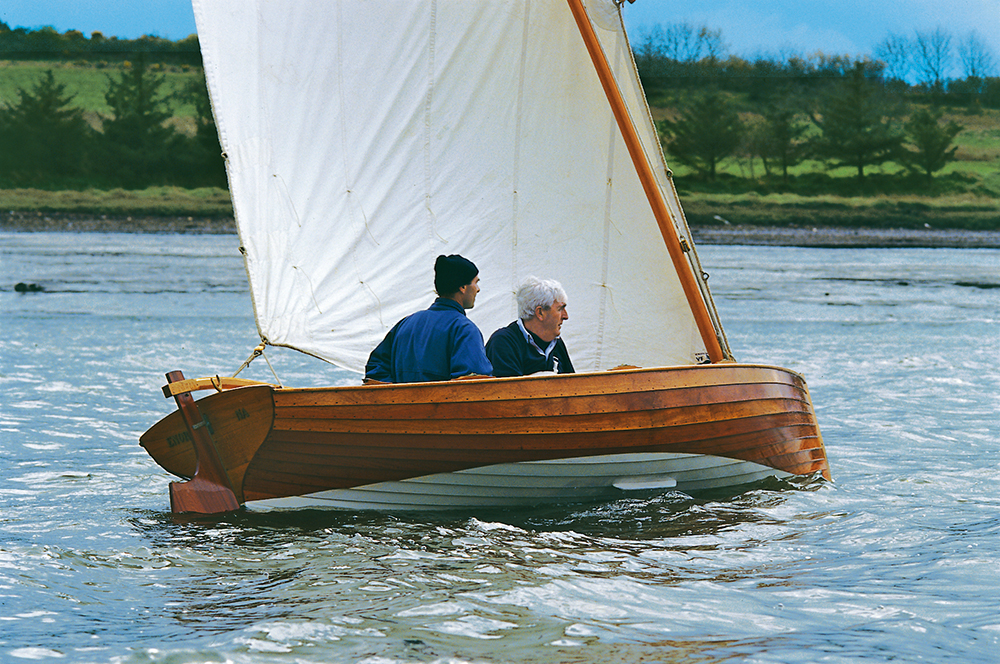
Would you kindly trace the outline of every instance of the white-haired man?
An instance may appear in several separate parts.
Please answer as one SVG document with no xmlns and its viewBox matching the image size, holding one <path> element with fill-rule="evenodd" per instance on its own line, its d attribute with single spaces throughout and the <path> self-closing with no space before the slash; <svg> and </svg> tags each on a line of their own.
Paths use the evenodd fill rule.
<svg viewBox="0 0 1000 664">
<path fill-rule="evenodd" d="M 564 342 L 560 337 L 562 323 L 569 318 L 567 311 L 567 295 L 558 281 L 528 277 L 517 291 L 518 319 L 493 333 L 486 345 L 486 353 L 493 367 L 493 375 L 498 377 L 527 375 L 544 371 L 553 371 L 559 373 L 573 373 L 574 369 Z"/>
</svg>

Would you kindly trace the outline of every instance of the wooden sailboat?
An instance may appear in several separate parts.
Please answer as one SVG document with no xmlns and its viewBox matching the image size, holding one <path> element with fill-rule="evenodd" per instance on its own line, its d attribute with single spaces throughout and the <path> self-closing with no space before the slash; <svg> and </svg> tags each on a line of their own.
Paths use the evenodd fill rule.
<svg viewBox="0 0 1000 664">
<path fill-rule="evenodd" d="M 463 253 L 478 264 L 484 287 L 471 317 L 487 334 L 514 319 L 516 284 L 529 273 L 558 278 L 570 291 L 574 334 L 565 336 L 579 374 L 315 388 L 290 388 L 230 379 L 187 380 L 173 371 L 164 392 L 179 408 L 142 435 L 141 444 L 168 471 L 190 481 L 171 484 L 171 507 L 178 512 L 221 512 L 243 505 L 400 509 L 489 507 L 610 498 L 637 491 L 734 487 L 770 476 L 830 474 L 812 404 L 803 377 L 782 368 L 735 363 L 723 333 L 641 90 L 617 3 L 613 0 L 551 2 L 483 0 L 314 1 L 290 0 L 194 0 L 199 33 L 261 339 L 266 344 L 291 347 L 357 372 L 390 325 L 431 301 L 431 266 L 438 253 Z M 191 394 L 203 388 L 214 392 L 196 402 Z"/>
</svg>

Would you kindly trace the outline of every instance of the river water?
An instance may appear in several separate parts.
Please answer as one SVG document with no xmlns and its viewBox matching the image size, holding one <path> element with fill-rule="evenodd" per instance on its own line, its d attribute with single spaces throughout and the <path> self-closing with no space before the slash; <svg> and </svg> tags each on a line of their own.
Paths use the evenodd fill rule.
<svg viewBox="0 0 1000 664">
<path fill-rule="evenodd" d="M 138 447 L 138 436 L 171 408 L 159 393 L 164 371 L 180 368 L 190 375 L 235 371 L 257 341 L 235 236 L 2 233 L 0 248 L 0 662 L 889 662 L 998 662 L 1000 653 L 1000 251 L 937 249 L 811 249 L 705 245 L 700 252 L 734 351 L 741 361 L 775 363 L 806 374 L 823 431 L 835 482 L 766 482 L 738 495 L 689 497 L 681 494 L 547 509 L 407 516 L 344 512 L 241 513 L 220 518 L 179 518 L 168 513 L 168 476 Z M 286 385 L 349 383 L 355 378 L 291 352 L 267 353 Z M 269 380 L 268 366 L 258 359 L 243 375 Z M 17 282 L 40 285 L 40 292 L 14 292 Z"/>
</svg>

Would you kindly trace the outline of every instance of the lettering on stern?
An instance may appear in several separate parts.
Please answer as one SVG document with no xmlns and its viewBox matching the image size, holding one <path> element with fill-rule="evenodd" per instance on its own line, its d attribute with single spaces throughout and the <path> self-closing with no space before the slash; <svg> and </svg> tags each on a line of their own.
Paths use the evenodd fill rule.
<svg viewBox="0 0 1000 664">
<path fill-rule="evenodd" d="M 186 430 L 180 433 L 166 438 L 169 449 L 186 442 L 189 443 L 193 443 L 191 436 Z"/>
</svg>

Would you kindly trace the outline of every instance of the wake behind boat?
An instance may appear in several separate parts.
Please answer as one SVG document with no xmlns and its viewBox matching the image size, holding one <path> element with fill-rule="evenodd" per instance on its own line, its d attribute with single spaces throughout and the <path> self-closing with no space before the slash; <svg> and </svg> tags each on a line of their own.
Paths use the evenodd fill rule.
<svg viewBox="0 0 1000 664">
<path fill-rule="evenodd" d="M 170 485 L 174 511 L 217 512 L 250 505 L 407 509 L 520 505 L 613 497 L 629 491 L 734 487 L 763 477 L 830 473 L 805 381 L 790 370 L 734 363 L 645 104 L 618 6 L 611 0 L 540 3 L 491 0 L 435 0 L 380 3 L 377 14 L 363 1 L 194 2 L 198 29 L 261 339 L 266 344 L 291 347 L 359 373 L 368 354 L 396 321 L 430 301 L 429 267 L 438 253 L 474 256 L 485 286 L 471 318 L 487 333 L 515 316 L 514 289 L 526 272 L 556 275 L 572 292 L 574 333 L 568 339 L 579 374 L 387 385 L 294 389 L 225 379 L 186 381 L 176 372 L 165 389 L 180 408 L 144 434 L 140 442 L 163 468 L 190 481 Z M 216 392 L 195 402 L 190 394 L 204 387 Z"/>
</svg>

